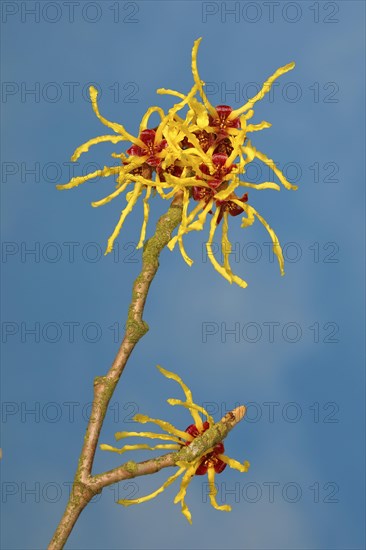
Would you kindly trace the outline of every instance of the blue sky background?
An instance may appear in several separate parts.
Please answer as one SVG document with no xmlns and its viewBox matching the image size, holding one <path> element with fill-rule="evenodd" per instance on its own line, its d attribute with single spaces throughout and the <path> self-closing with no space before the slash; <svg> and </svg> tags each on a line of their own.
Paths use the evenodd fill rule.
<svg viewBox="0 0 366 550">
<path fill-rule="evenodd" d="M 163 251 L 160 270 L 153 284 L 144 315 L 151 329 L 135 350 L 117 390 L 100 441 L 112 444 L 115 431 L 135 428 L 130 419 L 136 411 L 169 420 L 184 429 L 191 422 L 187 413 L 170 408 L 165 399 L 180 396 L 180 389 L 154 369 L 157 363 L 182 375 L 198 403 L 207 403 L 216 419 L 238 403 L 248 403 L 248 417 L 226 440 L 228 455 L 252 462 L 247 475 L 227 470 L 219 477 L 219 499 L 233 506 L 230 515 L 213 510 L 206 500 L 204 478 L 194 478 L 186 498 L 194 518 L 190 527 L 173 501 L 178 486 L 172 486 L 155 501 L 125 509 L 113 503 L 116 498 L 146 495 L 167 478 L 167 471 L 108 489 L 83 513 L 67 545 L 71 549 L 352 549 L 364 549 L 364 470 L 365 448 L 364 403 L 364 2 L 209 2 L 79 2 L 73 9 L 65 2 L 2 2 L 2 138 L 2 380 L 3 384 L 2 547 L 7 550 L 45 548 L 65 506 L 84 432 L 93 378 L 106 372 L 118 348 L 117 326 L 122 327 L 141 256 L 132 248 L 138 237 L 142 208 L 140 203 L 126 223 L 118 243 L 118 253 L 104 257 L 102 251 L 124 203 L 123 198 L 96 210 L 89 204 L 114 189 L 112 178 L 88 183 L 71 192 L 57 192 L 55 184 L 69 181 L 69 158 L 77 145 L 105 132 L 82 93 L 93 82 L 101 89 L 100 107 L 104 115 L 134 132 L 149 105 L 171 106 L 171 99 L 154 94 L 158 86 L 187 91 L 191 88 L 190 56 L 194 39 L 203 36 L 199 57 L 200 75 L 209 85 L 211 103 L 239 106 L 275 69 L 295 59 L 296 69 L 281 79 L 273 94 L 256 105 L 255 121 L 270 120 L 273 128 L 254 135 L 253 143 L 282 166 L 299 184 L 298 192 L 250 192 L 250 202 L 269 220 L 286 249 L 286 276 L 281 278 L 276 264 L 269 259 L 267 234 L 259 223 L 244 232 L 237 217 L 229 227 L 236 251 L 232 267 L 250 283 L 246 291 L 230 285 L 215 272 L 202 252 L 207 232 L 187 238 L 187 248 L 196 263 L 189 269 L 177 252 Z M 79 175 L 88 162 L 108 165 L 110 152 L 123 149 L 102 144 L 80 159 Z M 119 465 L 119 457 L 98 451 L 94 472 Z M 154 200 L 149 233 L 167 205 Z M 268 170 L 262 166 L 262 181 L 269 178 Z M 268 335 L 271 322 L 275 330 L 273 339 Z M 130 458 L 145 459 L 142 453 Z M 33 327 L 38 334 L 25 333 Z M 236 335 L 224 332 L 236 328 Z"/>
</svg>

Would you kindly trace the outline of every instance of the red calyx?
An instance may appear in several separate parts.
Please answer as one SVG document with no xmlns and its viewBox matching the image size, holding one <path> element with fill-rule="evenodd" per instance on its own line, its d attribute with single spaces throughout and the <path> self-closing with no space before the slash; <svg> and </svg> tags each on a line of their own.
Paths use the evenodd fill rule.
<svg viewBox="0 0 366 550">
<path fill-rule="evenodd" d="M 225 137 L 221 138 L 223 139 L 218 140 L 218 144 L 214 150 L 214 154 L 221 153 L 225 153 L 228 157 L 232 153 L 233 149 L 229 138 Z"/>
<path fill-rule="evenodd" d="M 155 130 L 150 129 L 146 129 L 142 131 L 139 137 L 140 140 L 147 145 L 154 144 L 155 138 L 156 133 Z"/>
<path fill-rule="evenodd" d="M 217 224 L 219 224 L 222 218 L 225 211 L 227 211 L 232 216 L 236 216 L 242 213 L 245 210 L 231 200 L 226 200 L 224 201 L 216 201 L 216 205 L 220 210 L 217 220 Z M 246 192 L 242 197 L 237 199 L 243 203 L 248 202 L 248 195 Z"/>
<path fill-rule="evenodd" d="M 226 464 L 221 460 L 218 457 L 219 454 L 223 454 L 225 449 L 223 443 L 219 441 L 214 447 L 213 451 L 204 456 L 201 461 L 194 475 L 205 475 L 209 467 L 214 467 L 215 473 L 220 473 L 226 468 Z M 209 423 L 204 421 L 203 426 L 201 433 L 198 429 L 197 426 L 193 424 L 187 427 L 185 431 L 191 435 L 195 438 L 205 432 L 209 427 Z M 189 446 L 191 442 L 186 442 L 185 445 Z"/>
<path fill-rule="evenodd" d="M 209 189 L 205 187 L 194 186 L 192 189 L 192 195 L 194 200 L 198 201 L 203 200 L 205 199 L 207 204 L 214 194 L 213 190 Z"/>
<path fill-rule="evenodd" d="M 209 424 L 207 421 L 203 423 L 203 427 L 202 432 L 199 432 L 199 431 L 195 424 L 192 424 L 187 427 L 185 431 L 185 432 L 189 434 L 193 437 L 195 438 L 202 433 L 203 433 L 209 428 Z M 186 442 L 186 445 L 189 445 L 190 443 L 191 442 Z"/>
<path fill-rule="evenodd" d="M 216 107 L 216 111 L 218 115 L 218 116 L 224 120 L 226 120 L 231 113 L 233 109 L 230 106 L 226 105 L 219 105 L 217 106 Z"/>
<path fill-rule="evenodd" d="M 214 155 L 213 153 L 212 159 L 214 164 L 219 167 L 223 167 L 225 164 L 228 157 L 226 153 L 215 153 Z"/>
<path fill-rule="evenodd" d="M 170 174 L 176 177 L 180 177 L 182 175 L 183 169 L 183 168 L 177 165 L 173 164 L 164 169 L 164 171 L 160 166 L 157 170 L 158 173 L 160 178 L 160 181 L 164 182 L 166 181 L 165 176 L 166 173 Z"/>
</svg>

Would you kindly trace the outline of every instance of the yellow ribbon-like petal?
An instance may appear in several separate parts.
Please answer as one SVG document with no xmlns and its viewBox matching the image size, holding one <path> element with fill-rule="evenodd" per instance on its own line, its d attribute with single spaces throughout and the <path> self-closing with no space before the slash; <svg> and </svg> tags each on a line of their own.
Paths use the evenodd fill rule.
<svg viewBox="0 0 366 550">
<path fill-rule="evenodd" d="M 213 205 L 214 200 L 210 200 L 206 205 L 203 210 L 199 215 L 197 220 L 192 222 L 187 229 L 187 231 L 191 231 L 194 230 L 199 231 L 203 229 L 207 216 L 211 209 Z"/>
<path fill-rule="evenodd" d="M 264 182 L 259 184 L 255 184 L 239 180 L 238 185 L 259 190 L 263 190 L 270 189 L 280 191 L 280 186 L 277 184 L 273 182 Z"/>
<path fill-rule="evenodd" d="M 215 200 L 224 201 L 230 197 L 230 196 L 235 190 L 238 186 L 239 182 L 238 178 L 234 178 L 227 188 L 215 194 Z"/>
<path fill-rule="evenodd" d="M 245 203 L 242 206 L 248 215 L 248 219 L 242 218 L 242 228 L 252 224 L 255 216 L 263 225 L 265 227 L 271 238 L 273 243 L 273 251 L 277 258 L 279 264 L 281 275 L 285 275 L 284 268 L 284 260 L 283 256 L 282 249 L 277 236 L 274 231 L 269 225 L 265 219 L 251 206 Z M 232 201 L 238 204 L 238 201 Z M 248 220 L 250 220 L 249 224 Z"/>
<path fill-rule="evenodd" d="M 169 250 L 173 250 L 179 237 L 184 235 L 184 234 L 189 232 L 192 228 L 187 225 L 192 222 L 197 214 L 198 214 L 198 212 L 204 208 L 204 201 L 200 201 L 193 211 L 187 216 L 187 224 L 184 226 L 181 224 L 178 230 L 178 235 L 174 236 L 169 242 L 167 246 L 168 246 Z"/>
<path fill-rule="evenodd" d="M 206 95 L 203 89 L 203 84 L 204 84 L 201 80 L 198 72 L 197 61 L 198 50 L 202 37 L 194 42 L 192 53 L 192 73 L 194 81 L 200 93 L 203 102 L 206 108 L 211 115 L 215 115 L 216 111 L 208 100 Z"/>
<path fill-rule="evenodd" d="M 177 479 L 183 472 L 186 468 L 180 468 L 176 473 L 169 477 L 165 483 L 158 489 L 154 492 L 146 496 L 135 499 L 127 500 L 129 499 L 121 499 L 116 502 L 124 506 L 128 506 L 145 502 L 151 500 L 157 496 L 161 493 Z"/>
<path fill-rule="evenodd" d="M 229 512 L 230 510 L 231 512 L 231 506 L 227 505 L 218 505 L 217 500 L 216 502 L 217 489 L 215 483 L 215 472 L 214 467 L 210 466 L 207 471 L 209 486 L 209 496 L 211 504 L 216 510 Z"/>
<path fill-rule="evenodd" d="M 226 272 L 233 282 L 237 284 L 242 288 L 247 288 L 247 283 L 239 277 L 233 274 L 230 266 L 229 259 L 230 254 L 232 249 L 231 244 L 228 237 L 228 213 L 224 212 L 223 220 L 222 235 L 222 248 L 224 260 L 224 268 Z"/>
<path fill-rule="evenodd" d="M 159 449 L 172 450 L 178 450 L 182 447 L 177 444 L 160 444 L 153 446 L 146 444 L 125 445 L 125 446 L 121 448 L 117 448 L 106 444 L 101 444 L 99 449 L 103 450 L 115 452 L 119 454 L 122 454 L 128 451 L 137 450 L 155 450 Z"/>
<path fill-rule="evenodd" d="M 245 138 L 245 135 L 246 131 L 244 130 L 238 130 L 238 135 L 232 140 L 232 144 L 233 150 L 227 159 L 224 166 L 228 167 L 233 163 L 241 150 L 243 142 Z"/>
<path fill-rule="evenodd" d="M 249 132 L 253 132 L 258 131 L 269 128 L 273 125 L 272 124 L 266 121 L 262 121 L 261 123 L 257 124 L 250 124 L 246 127 L 246 131 Z"/>
<path fill-rule="evenodd" d="M 134 416 L 134 420 L 143 424 L 150 422 L 155 424 L 162 428 L 165 431 L 172 435 L 187 441 L 191 442 L 193 438 L 191 435 L 174 427 L 173 425 L 168 422 L 158 419 L 154 419 L 142 414 L 138 414 Z"/>
<path fill-rule="evenodd" d="M 162 120 L 164 119 L 165 115 L 163 109 L 157 106 L 152 106 L 154 107 L 150 107 L 144 115 L 142 119 L 140 125 L 139 132 L 140 134 L 143 130 L 147 129 L 149 119 L 154 112 L 157 112 Z"/>
<path fill-rule="evenodd" d="M 178 238 L 179 248 L 182 256 L 185 262 L 190 266 L 193 264 L 193 260 L 189 257 L 185 250 L 182 237 L 182 233 L 184 232 L 184 228 L 186 228 L 188 219 L 187 215 L 187 211 L 189 203 L 189 192 L 187 188 L 183 188 L 183 203 L 182 216 L 182 220 L 181 224 L 182 230 L 181 234 L 178 233 Z"/>
<path fill-rule="evenodd" d="M 97 100 L 98 96 L 98 90 L 94 87 L 90 85 L 89 92 L 93 110 L 99 120 L 105 125 L 113 130 L 117 133 L 122 135 L 125 139 L 143 147 L 144 145 L 142 141 L 136 138 L 127 132 L 124 127 L 120 124 L 109 121 L 100 114 Z"/>
<path fill-rule="evenodd" d="M 82 154 L 88 151 L 90 147 L 96 144 L 106 142 L 111 142 L 115 144 L 121 141 L 125 141 L 127 139 L 123 136 L 117 135 L 102 135 L 104 136 L 99 136 L 91 139 L 86 142 L 77 148 L 74 152 L 71 158 L 71 161 L 75 162 Z"/>
<path fill-rule="evenodd" d="M 260 160 L 265 164 L 270 167 L 272 171 L 273 171 L 280 181 L 284 186 L 286 188 L 290 190 L 297 190 L 298 186 L 291 184 L 286 178 L 282 172 L 275 164 L 273 160 L 267 157 L 267 156 L 248 144 L 245 149 L 251 148 L 256 158 Z"/>
<path fill-rule="evenodd" d="M 109 238 L 105 255 L 112 251 L 114 242 L 121 230 L 124 222 L 129 213 L 131 212 L 138 199 L 140 195 L 142 190 L 142 186 L 140 183 L 136 183 L 134 190 L 128 201 L 127 205 L 122 212 L 119 220 L 112 234 Z"/>
<path fill-rule="evenodd" d="M 249 470 L 250 464 L 247 460 L 243 464 L 225 455 L 219 453 L 218 458 L 233 469 L 237 470 L 243 473 L 247 472 Z"/>
<path fill-rule="evenodd" d="M 127 437 L 144 437 L 152 439 L 157 439 L 176 442 L 177 443 L 182 444 L 181 438 L 176 437 L 169 434 L 159 434 L 152 432 L 132 432 L 122 431 L 115 434 L 116 441 L 117 440 L 123 439 Z"/>
<path fill-rule="evenodd" d="M 190 106 L 194 113 L 197 121 L 197 125 L 199 129 L 200 128 L 205 129 L 209 124 L 209 119 L 208 115 L 207 110 L 204 105 L 199 102 L 196 98 L 192 98 L 190 102 Z"/>
<path fill-rule="evenodd" d="M 191 391 L 178 375 L 159 366 L 157 366 L 158 370 L 167 378 L 176 381 L 181 387 L 183 391 L 186 398 L 186 402 L 188 406 L 194 405 Z M 199 431 L 201 431 L 203 427 L 202 419 L 196 410 L 192 407 L 191 414 L 195 424 Z"/>
<path fill-rule="evenodd" d="M 247 218 L 242 217 L 241 223 L 241 227 L 244 228 L 248 227 L 254 224 L 255 218 L 253 211 L 249 209 L 245 209 L 245 213 L 247 214 Z M 243 204 L 242 202 L 235 199 L 234 198 L 232 202 L 233 202 L 242 208 L 243 208 Z"/>
<path fill-rule="evenodd" d="M 187 105 L 191 99 L 195 94 L 198 89 L 194 85 L 190 92 L 186 95 L 182 101 L 173 106 L 169 111 L 167 115 L 159 126 L 156 133 L 156 138 L 158 142 L 160 142 L 164 131 L 165 126 L 167 125 L 169 121 L 173 121 L 175 116 L 177 112 Z"/>
<path fill-rule="evenodd" d="M 207 254 L 208 257 L 213 266 L 218 273 L 231 283 L 233 282 L 231 276 L 227 273 L 226 269 L 219 264 L 214 255 L 212 249 L 214 235 L 216 231 L 217 225 L 217 221 L 220 210 L 221 209 L 217 208 L 213 217 L 211 221 L 210 228 L 209 238 L 206 244 Z"/>
<path fill-rule="evenodd" d="M 98 177 L 107 177 L 111 175 L 117 174 L 121 171 L 122 167 L 119 166 L 115 167 L 109 167 L 105 166 L 104 168 L 95 171 L 84 176 L 78 176 L 74 177 L 66 184 L 62 184 L 56 185 L 57 190 L 61 190 L 70 189 L 78 186 L 88 180 Z"/>
<path fill-rule="evenodd" d="M 182 99 L 185 99 L 186 96 L 184 94 L 174 90 L 170 89 L 162 88 L 160 88 L 156 90 L 156 93 L 160 95 L 166 94 L 171 95 L 178 97 Z"/>
<path fill-rule="evenodd" d="M 140 235 L 139 243 L 138 243 L 136 248 L 138 249 L 142 247 L 144 243 L 146 234 L 146 229 L 149 217 L 149 203 L 148 203 L 151 193 L 151 187 L 147 187 L 145 196 L 143 200 L 143 213 L 144 217 Z"/>
<path fill-rule="evenodd" d="M 90 204 L 94 207 L 98 207 L 104 205 L 108 203 L 112 200 L 119 195 L 124 192 L 127 187 L 131 182 L 131 180 L 127 180 L 119 187 L 113 192 L 109 195 L 97 201 L 94 201 Z"/>
<path fill-rule="evenodd" d="M 188 404 L 187 402 L 184 402 L 178 399 L 169 398 L 167 401 L 171 406 L 179 405 L 184 407 L 191 411 L 191 409 L 198 411 L 205 415 L 210 425 L 210 426 L 214 424 L 214 420 L 203 407 L 193 403 Z"/>
<path fill-rule="evenodd" d="M 233 119 L 238 117 L 244 112 L 252 108 L 256 102 L 262 99 L 270 90 L 272 86 L 274 81 L 282 75 L 293 69 L 296 63 L 292 62 L 276 70 L 264 83 L 262 88 L 256 95 L 240 108 L 235 110 L 229 115 L 229 119 Z"/>
<path fill-rule="evenodd" d="M 190 467 L 188 467 L 183 477 L 181 482 L 180 489 L 174 500 L 174 505 L 181 501 L 181 510 L 183 514 L 191 525 L 192 523 L 191 514 L 187 505 L 185 502 L 185 497 L 188 486 L 191 480 L 194 475 L 199 464 L 200 460 L 196 460 Z"/>
</svg>

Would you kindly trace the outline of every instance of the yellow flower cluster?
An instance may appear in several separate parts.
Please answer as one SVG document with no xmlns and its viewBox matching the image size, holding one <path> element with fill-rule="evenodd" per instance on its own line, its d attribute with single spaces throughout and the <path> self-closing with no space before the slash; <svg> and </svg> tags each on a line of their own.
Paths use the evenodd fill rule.
<svg viewBox="0 0 366 550">
<path fill-rule="evenodd" d="M 214 425 L 214 421 L 204 408 L 194 403 L 192 397 L 192 393 L 179 376 L 158 366 L 157 367 L 164 376 L 177 382 L 181 387 L 185 396 L 185 401 L 170 398 L 166 401 L 173 406 L 182 406 L 190 412 L 194 422 L 184 431 L 178 429 L 168 422 L 140 414 L 135 415 L 134 420 L 143 424 L 150 422 L 162 429 L 166 433 L 140 432 L 119 432 L 114 435 L 118 441 L 127 437 L 140 437 L 172 442 L 152 446 L 145 444 L 126 445 L 120 449 L 106 444 L 99 445 L 101 449 L 123 454 L 127 451 L 144 449 L 151 450 L 161 449 L 178 451 L 192 443 L 196 437 L 202 434 Z M 116 502 L 125 506 L 146 502 L 156 497 L 175 481 L 178 477 L 182 476 L 180 489 L 174 500 L 175 504 L 180 502 L 182 512 L 188 521 L 192 524 L 191 514 L 185 501 L 187 487 L 194 476 L 207 474 L 208 478 L 210 503 L 216 509 L 222 511 L 231 511 L 231 507 L 227 505 L 219 505 L 216 500 L 217 490 L 215 483 L 215 475 L 220 473 L 228 466 L 241 472 L 247 472 L 250 466 L 248 461 L 241 463 L 229 457 L 224 454 L 224 446 L 222 442 L 207 450 L 199 457 L 191 462 L 177 461 L 178 471 L 167 479 L 167 480 L 159 489 L 144 497 L 129 500 L 123 499 Z M 207 419 L 202 421 L 200 413 Z M 245 407 L 243 407 L 242 417 L 245 412 Z"/>
<path fill-rule="evenodd" d="M 266 221 L 248 202 L 248 194 L 239 197 L 236 193 L 239 188 L 280 190 L 280 186 L 272 181 L 255 184 L 239 179 L 246 171 L 246 166 L 256 158 L 271 168 L 281 184 L 288 189 L 297 189 L 285 177 L 273 161 L 253 146 L 247 135 L 271 127 L 269 122 L 263 121 L 257 124 L 248 123 L 254 114 L 253 106 L 267 94 L 276 79 L 294 68 L 295 64 L 290 63 L 278 69 L 265 82 L 261 90 L 241 107 L 235 110 L 227 105 L 212 106 L 204 91 L 204 83 L 200 78 L 197 66 L 197 53 L 201 38 L 194 42 L 192 54 L 192 72 L 194 84 L 187 94 L 168 89 L 158 89 L 157 94 L 168 94 L 179 99 L 167 113 L 157 106 L 149 108 L 142 118 L 137 137 L 130 135 L 122 125 L 109 121 L 100 114 L 97 99 L 98 93 L 94 86 L 90 88 L 91 103 L 95 114 L 102 123 L 113 131 L 114 135 L 103 135 L 92 139 L 77 148 L 72 157 L 74 162 L 93 145 L 103 142 L 115 143 L 126 141 L 132 144 L 125 153 L 113 153 L 112 157 L 119 159 L 119 166 L 108 166 L 83 176 L 72 178 L 68 184 L 56 186 L 60 189 L 70 189 L 96 177 L 116 176 L 116 190 L 104 198 L 91 204 L 95 207 L 104 205 L 126 191 L 126 205 L 114 230 L 108 240 L 106 254 L 110 252 L 127 216 L 133 209 L 139 198 L 143 194 L 143 222 L 137 249 L 143 246 L 149 214 L 149 200 L 153 192 L 166 200 L 181 194 L 183 202 L 182 220 L 177 232 L 168 245 L 171 250 L 178 244 L 181 254 L 189 266 L 193 262 L 184 249 L 183 236 L 192 231 L 199 231 L 204 228 L 208 214 L 212 214 L 206 246 L 209 258 L 215 269 L 228 281 L 245 288 L 248 284 L 232 272 L 229 260 L 231 248 L 228 232 L 228 217 L 243 214 L 241 227 L 251 226 L 256 218 L 264 225 L 273 242 L 273 249 L 279 263 L 281 274 L 284 274 L 284 262 L 281 248 L 276 235 Z M 215 258 L 212 248 L 215 232 L 222 219 L 222 245 L 223 265 Z M 157 113 L 160 119 L 158 126 L 153 128 L 148 127 L 152 113 Z"/>
</svg>

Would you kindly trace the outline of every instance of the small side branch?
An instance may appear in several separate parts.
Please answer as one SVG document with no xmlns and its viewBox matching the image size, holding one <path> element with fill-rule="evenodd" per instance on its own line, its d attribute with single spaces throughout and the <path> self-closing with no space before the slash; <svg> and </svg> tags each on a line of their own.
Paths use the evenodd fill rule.
<svg viewBox="0 0 366 550">
<path fill-rule="evenodd" d="M 82 511 L 94 496 L 102 491 L 105 487 L 121 481 L 155 473 L 164 468 L 173 467 L 180 461 L 191 462 L 203 455 L 219 442 L 224 440 L 228 434 L 244 416 L 246 407 L 240 406 L 226 414 L 221 420 L 195 439 L 189 446 L 185 446 L 178 452 L 170 453 L 139 463 L 130 461 L 112 470 L 88 478 L 85 483 L 74 482 L 72 493 L 61 522 L 48 548 L 52 549 L 62 549 L 74 525 Z"/>
<path fill-rule="evenodd" d="M 225 439 L 229 432 L 241 421 L 245 414 L 246 410 L 245 406 L 240 406 L 229 412 L 218 422 L 201 435 L 196 437 L 189 446 L 184 446 L 180 451 L 163 455 L 143 462 L 137 463 L 130 461 L 114 469 L 98 475 L 93 476 L 90 480 L 90 485 L 96 493 L 100 492 L 105 487 L 124 480 L 151 474 L 155 473 L 164 468 L 175 466 L 178 461 L 191 462 L 201 456 L 205 455 L 206 451 Z"/>
</svg>

